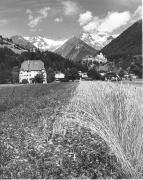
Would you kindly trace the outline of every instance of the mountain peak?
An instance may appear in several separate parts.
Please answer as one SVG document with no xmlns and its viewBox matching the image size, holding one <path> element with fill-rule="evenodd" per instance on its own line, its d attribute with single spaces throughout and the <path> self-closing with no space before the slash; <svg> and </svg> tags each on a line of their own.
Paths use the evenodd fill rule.
<svg viewBox="0 0 143 180">
<path fill-rule="evenodd" d="M 49 39 L 43 36 L 37 35 L 39 36 L 29 37 L 23 37 L 31 43 L 35 45 L 34 46 L 38 48 L 39 49 L 43 50 L 43 51 L 47 50 L 54 51 L 59 47 L 65 43 L 66 39 L 64 40 L 57 40 Z"/>
<path fill-rule="evenodd" d="M 58 55 L 59 54 L 65 58 L 66 58 L 70 59 L 74 61 L 78 61 L 85 57 L 85 56 L 90 55 L 95 55 L 97 52 L 97 50 L 96 50 L 92 47 L 87 44 L 83 41 L 77 37 L 76 38 L 75 36 L 68 40 L 68 41 L 55 51 Z"/>
<path fill-rule="evenodd" d="M 100 33 L 93 33 L 95 34 L 91 33 L 85 32 L 80 34 L 80 39 L 87 43 L 89 45 L 98 50 L 100 50 L 106 45 L 112 41 L 114 39 L 113 36 L 109 35 L 111 34 L 102 33 L 98 34 Z"/>
</svg>

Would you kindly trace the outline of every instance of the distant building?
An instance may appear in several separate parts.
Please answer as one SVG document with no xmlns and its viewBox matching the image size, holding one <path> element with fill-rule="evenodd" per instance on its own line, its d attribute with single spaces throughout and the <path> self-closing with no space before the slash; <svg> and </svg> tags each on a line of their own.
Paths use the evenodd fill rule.
<svg viewBox="0 0 143 180">
<path fill-rule="evenodd" d="M 94 57 L 90 55 L 86 55 L 82 60 L 83 61 L 89 61 L 93 62 L 94 61 Z"/>
<path fill-rule="evenodd" d="M 129 74 L 130 78 L 133 79 L 138 79 L 138 76 L 134 74 Z"/>
<path fill-rule="evenodd" d="M 115 65 L 115 63 L 113 62 L 108 62 L 104 64 L 101 64 L 103 63 L 96 65 L 96 70 L 99 72 L 110 72 L 111 71 L 116 72 L 117 71 Z"/>
<path fill-rule="evenodd" d="M 65 74 L 60 72 L 56 72 L 55 75 L 55 80 L 58 81 L 66 79 L 65 78 Z"/>
<path fill-rule="evenodd" d="M 28 83 L 32 83 L 32 81 L 37 74 L 43 73 L 44 78 L 44 82 L 42 83 L 47 83 L 47 76 L 46 71 L 44 65 L 44 63 L 40 60 L 28 60 L 24 61 L 21 65 L 21 66 L 19 74 L 19 80 L 20 84 L 25 78 L 28 82 Z"/>
<path fill-rule="evenodd" d="M 32 47 L 34 48 L 30 48 L 30 52 L 36 52 L 37 48 L 36 50 L 36 47 Z"/>
<path fill-rule="evenodd" d="M 101 64 L 96 66 L 96 70 L 99 72 L 106 72 L 110 71 L 110 67 L 109 64 Z"/>
<path fill-rule="evenodd" d="M 95 61 L 99 63 L 103 63 L 103 64 L 107 63 L 107 58 L 101 53 L 96 56 L 95 57 Z"/>
<path fill-rule="evenodd" d="M 78 73 L 80 77 L 80 79 L 87 79 L 88 77 L 87 72 L 78 71 Z"/>
</svg>

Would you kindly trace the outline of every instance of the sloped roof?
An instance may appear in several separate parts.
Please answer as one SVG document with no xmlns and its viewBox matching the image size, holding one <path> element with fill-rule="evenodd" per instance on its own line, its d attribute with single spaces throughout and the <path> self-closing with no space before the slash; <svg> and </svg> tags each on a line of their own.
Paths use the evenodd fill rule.
<svg viewBox="0 0 143 180">
<path fill-rule="evenodd" d="M 28 60 L 24 61 L 21 65 L 21 69 L 19 70 L 28 71 L 40 71 L 46 68 L 44 68 L 44 63 L 40 60 Z"/>
</svg>

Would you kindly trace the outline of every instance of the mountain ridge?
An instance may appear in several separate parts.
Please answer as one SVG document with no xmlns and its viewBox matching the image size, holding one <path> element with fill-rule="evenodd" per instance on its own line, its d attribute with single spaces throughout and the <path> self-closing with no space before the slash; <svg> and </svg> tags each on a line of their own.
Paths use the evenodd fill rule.
<svg viewBox="0 0 143 180">
<path fill-rule="evenodd" d="M 126 68 L 130 66 L 132 62 L 132 59 L 137 55 L 141 55 L 142 57 L 142 19 L 133 24 L 128 28 L 124 31 L 115 39 L 102 49 L 99 52 L 103 53 L 108 59 L 115 62 L 117 66 L 121 66 L 124 68 Z"/>
<path fill-rule="evenodd" d="M 133 24 L 128 28 L 124 31 L 116 38 L 111 42 L 103 48 L 102 48 L 101 52 L 106 55 L 109 56 L 115 56 L 119 54 L 134 54 L 132 55 L 142 54 L 142 46 L 141 48 L 142 42 L 142 19 Z"/>
<path fill-rule="evenodd" d="M 80 60 L 86 56 L 89 55 L 93 55 L 97 53 L 97 50 L 90 46 L 80 39 L 74 36 L 75 37 L 73 37 L 67 41 L 59 48 L 55 51 L 58 55 L 59 54 L 65 58 L 75 61 L 79 61 Z"/>
<path fill-rule="evenodd" d="M 55 40 L 51 39 L 41 36 L 37 35 L 39 36 L 29 37 L 25 37 L 23 38 L 31 43 L 37 48 L 43 51 L 50 50 L 48 51 L 53 51 L 53 52 L 62 45 L 66 42 L 66 38 L 65 40 Z"/>
<path fill-rule="evenodd" d="M 26 51 L 28 50 L 23 47 L 19 45 L 14 43 L 11 38 L 7 38 L 7 37 L 0 36 L 0 48 L 5 48 L 5 47 L 13 51 L 14 53 L 19 54 L 20 54 L 24 52 L 28 52 Z"/>
<path fill-rule="evenodd" d="M 100 50 L 105 46 L 111 42 L 117 35 L 111 35 L 106 33 L 102 34 L 97 34 L 87 33 L 83 32 L 85 33 L 81 33 L 79 37 L 79 38 L 90 46 L 98 50 Z"/>
<path fill-rule="evenodd" d="M 11 38 L 13 42 L 13 43 L 17 44 L 22 47 L 28 50 L 32 50 L 30 49 L 36 48 L 32 43 L 28 41 L 23 37 L 19 35 L 14 35 L 16 36 L 12 36 Z"/>
<path fill-rule="evenodd" d="M 50 50 L 48 51 L 53 51 L 53 52 L 65 43 L 65 42 L 74 37 L 73 35 L 71 38 L 70 38 L 62 40 L 57 40 L 51 39 L 43 36 L 37 35 L 39 36 L 27 37 L 23 37 L 24 39 L 28 41 L 32 44 L 37 48 L 43 51 Z M 82 40 L 83 41 L 87 44 L 95 49 L 100 50 L 112 40 L 115 38 L 113 35 L 105 34 L 101 36 L 102 35 L 97 35 L 83 32 L 76 36 L 77 38 Z"/>
</svg>

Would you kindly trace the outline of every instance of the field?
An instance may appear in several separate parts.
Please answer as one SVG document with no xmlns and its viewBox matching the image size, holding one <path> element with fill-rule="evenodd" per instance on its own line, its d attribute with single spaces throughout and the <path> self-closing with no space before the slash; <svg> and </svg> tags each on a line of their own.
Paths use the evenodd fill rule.
<svg viewBox="0 0 143 180">
<path fill-rule="evenodd" d="M 99 178 L 143 178 L 143 134 L 142 87 L 129 84 L 106 82 L 90 82 L 82 81 L 79 83 L 54 83 L 47 85 L 33 85 L 14 87 L 4 87 L 0 89 L 0 140 L 1 168 L 0 170 L 1 178 L 36 178 L 40 179 L 59 178 L 85 178 L 90 178 L 94 179 Z"/>
<path fill-rule="evenodd" d="M 136 79 L 131 81 L 127 80 L 124 80 L 119 83 L 129 85 L 141 86 L 139 87 L 143 86 L 143 79 Z"/>
<path fill-rule="evenodd" d="M 47 149 L 47 144 L 48 138 L 50 139 L 52 127 L 53 122 L 60 117 L 71 96 L 77 85 L 77 83 L 53 83 L 46 85 L 35 85 L 13 86 L 9 87 L 5 86 L 0 89 L 0 150 L 1 158 L 0 175 L 0 179 L 5 178 L 40 178 L 42 177 L 40 168 L 40 164 L 42 159 L 38 160 L 37 158 L 43 157 L 45 152 Z"/>
</svg>

